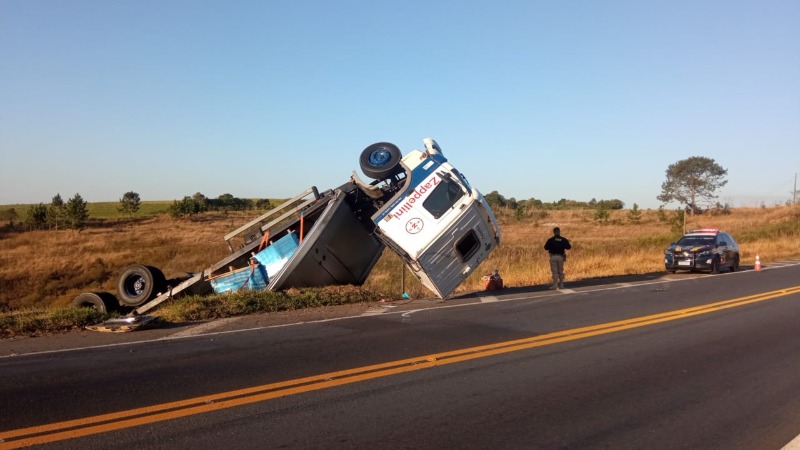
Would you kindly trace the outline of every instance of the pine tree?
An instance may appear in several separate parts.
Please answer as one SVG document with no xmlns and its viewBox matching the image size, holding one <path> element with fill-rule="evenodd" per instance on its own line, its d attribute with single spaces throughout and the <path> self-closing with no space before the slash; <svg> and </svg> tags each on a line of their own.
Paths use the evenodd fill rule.
<svg viewBox="0 0 800 450">
<path fill-rule="evenodd" d="M 52 199 L 50 204 L 46 212 L 46 219 L 47 223 L 51 228 L 58 229 L 60 224 L 64 223 L 65 219 L 65 204 L 59 192 Z"/>
<path fill-rule="evenodd" d="M 637 203 L 634 203 L 632 208 L 628 213 L 628 219 L 631 223 L 636 224 L 640 223 L 641 217 L 641 211 L 639 208 Z"/>
<path fill-rule="evenodd" d="M 89 216 L 87 208 L 87 202 L 83 200 L 80 194 L 76 193 L 73 197 L 68 200 L 65 206 L 65 211 L 66 221 L 71 228 L 77 229 L 81 229 L 84 225 Z"/>
<path fill-rule="evenodd" d="M 26 228 L 30 230 L 43 229 L 47 224 L 48 207 L 42 203 L 37 204 L 39 205 L 33 205 L 28 209 L 25 221 Z"/>
</svg>

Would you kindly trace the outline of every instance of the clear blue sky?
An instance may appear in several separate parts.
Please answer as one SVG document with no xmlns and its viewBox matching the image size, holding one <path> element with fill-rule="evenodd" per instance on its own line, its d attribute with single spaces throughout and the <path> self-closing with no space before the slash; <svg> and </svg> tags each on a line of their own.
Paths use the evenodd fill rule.
<svg viewBox="0 0 800 450">
<path fill-rule="evenodd" d="M 117 201 L 126 191 L 137 191 L 143 200 L 170 200 L 200 192 L 212 198 L 228 192 L 238 197 L 289 197 L 312 185 L 325 189 L 339 186 L 358 168 L 361 149 L 376 141 L 390 141 L 405 151 L 421 147 L 424 136 L 436 138 L 448 158 L 482 191 L 523 199 L 560 200 L 621 199 L 627 207 L 656 208 L 667 165 L 692 156 L 708 156 L 727 169 L 729 184 L 719 191 L 719 200 L 737 206 L 781 203 L 791 198 L 795 174 L 800 168 L 800 1 L 614 1 L 471 0 L 462 2 L 425 0 L 397 1 L 1 0 L 0 17 L 0 204 L 48 202 L 58 192 L 65 200 L 78 192 L 86 201 Z"/>
</svg>

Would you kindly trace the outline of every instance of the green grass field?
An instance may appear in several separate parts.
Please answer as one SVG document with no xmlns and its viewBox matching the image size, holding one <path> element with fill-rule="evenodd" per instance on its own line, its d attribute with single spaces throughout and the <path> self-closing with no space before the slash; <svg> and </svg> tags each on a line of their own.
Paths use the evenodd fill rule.
<svg viewBox="0 0 800 450">
<path fill-rule="evenodd" d="M 128 218 L 125 214 L 119 212 L 120 202 L 91 202 L 86 204 L 90 219 L 109 219 Z M 33 204 L 11 204 L 9 205 L 0 205 L 0 226 L 10 220 L 12 209 L 16 214 L 15 224 L 24 221 L 27 216 L 28 210 Z M 168 212 L 167 211 L 174 200 L 159 200 L 157 201 L 141 201 L 140 209 L 133 217 L 144 217 Z M 269 199 L 272 205 L 278 205 L 287 200 L 285 199 Z M 254 202 L 258 199 L 252 199 Z"/>
<path fill-rule="evenodd" d="M 120 204 L 119 202 L 95 202 L 93 203 L 87 203 L 87 209 L 90 218 L 105 219 L 124 218 L 126 216 L 118 211 Z M 141 201 L 140 209 L 136 216 L 147 216 L 166 212 L 173 201 Z M 9 210 L 13 209 L 16 213 L 18 218 L 17 221 L 23 221 L 27 215 L 27 211 L 33 205 L 29 204 L 14 204 L 10 205 L 0 205 L 0 218 L 7 218 Z"/>
</svg>

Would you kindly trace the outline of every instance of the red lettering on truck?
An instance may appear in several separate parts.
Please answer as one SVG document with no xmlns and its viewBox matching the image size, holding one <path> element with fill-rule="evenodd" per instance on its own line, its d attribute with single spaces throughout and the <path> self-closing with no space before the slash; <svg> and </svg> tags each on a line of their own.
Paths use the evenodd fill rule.
<svg viewBox="0 0 800 450">
<path fill-rule="evenodd" d="M 390 213 L 391 217 L 398 219 L 405 213 L 411 210 L 416 202 L 427 192 L 435 187 L 439 184 L 440 180 L 435 175 L 428 180 L 424 184 L 420 184 L 413 192 L 406 197 L 406 201 Z"/>
</svg>

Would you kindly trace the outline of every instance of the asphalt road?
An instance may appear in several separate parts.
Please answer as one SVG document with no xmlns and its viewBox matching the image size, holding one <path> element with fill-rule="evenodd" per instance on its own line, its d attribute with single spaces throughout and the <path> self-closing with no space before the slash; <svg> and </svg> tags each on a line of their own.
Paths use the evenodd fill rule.
<svg viewBox="0 0 800 450">
<path fill-rule="evenodd" d="M 84 449 L 141 448 L 202 449 L 329 448 L 780 449 L 800 433 L 800 260 L 772 264 L 759 272 L 750 270 L 713 276 L 698 274 L 657 274 L 569 283 L 565 291 L 555 292 L 538 287 L 507 290 L 445 301 L 420 301 L 306 314 L 298 324 L 296 316 L 264 316 L 119 334 L 86 332 L 54 337 L 0 341 L 0 449 L 24 447 Z"/>
</svg>

